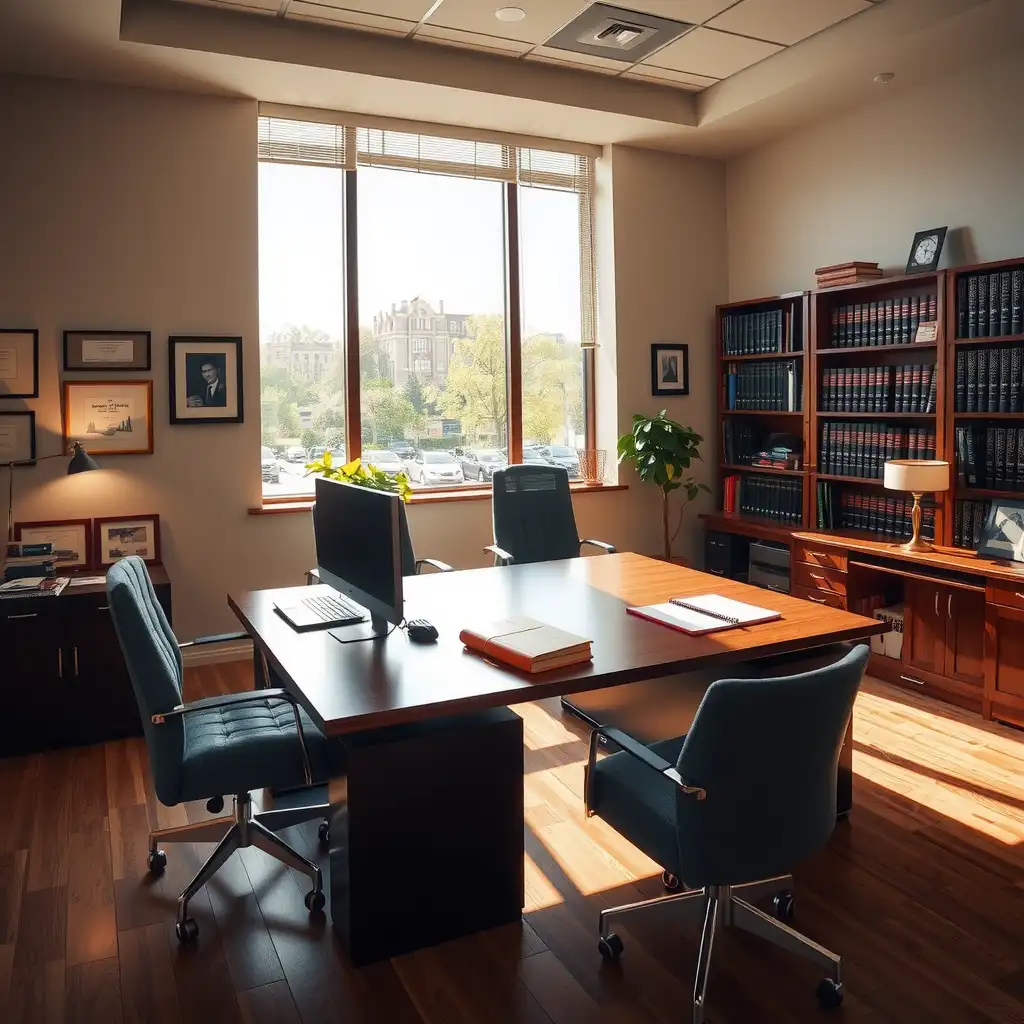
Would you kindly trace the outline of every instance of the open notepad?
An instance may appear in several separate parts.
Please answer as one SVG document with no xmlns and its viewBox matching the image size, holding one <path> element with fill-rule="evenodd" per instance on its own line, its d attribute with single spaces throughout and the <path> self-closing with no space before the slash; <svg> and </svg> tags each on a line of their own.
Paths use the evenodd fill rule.
<svg viewBox="0 0 1024 1024">
<path fill-rule="evenodd" d="M 674 598 L 664 603 L 638 607 L 627 607 L 627 612 L 693 635 L 701 635 L 737 627 L 747 626 L 782 619 L 780 612 L 751 605 L 714 594 L 689 597 Z"/>
</svg>

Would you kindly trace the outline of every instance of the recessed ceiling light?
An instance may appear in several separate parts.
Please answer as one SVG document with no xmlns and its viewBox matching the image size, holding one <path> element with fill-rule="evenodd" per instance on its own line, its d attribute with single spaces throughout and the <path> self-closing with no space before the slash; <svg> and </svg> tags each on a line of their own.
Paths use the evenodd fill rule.
<svg viewBox="0 0 1024 1024">
<path fill-rule="evenodd" d="M 875 84 L 885 85 L 892 81 L 896 75 L 891 72 L 884 72 L 886 73 L 881 73 L 875 76 L 873 80 Z"/>
<path fill-rule="evenodd" d="M 526 11 L 521 8 L 513 6 L 502 7 L 495 10 L 495 16 L 499 21 L 506 22 L 518 22 L 522 20 L 526 17 Z"/>
</svg>

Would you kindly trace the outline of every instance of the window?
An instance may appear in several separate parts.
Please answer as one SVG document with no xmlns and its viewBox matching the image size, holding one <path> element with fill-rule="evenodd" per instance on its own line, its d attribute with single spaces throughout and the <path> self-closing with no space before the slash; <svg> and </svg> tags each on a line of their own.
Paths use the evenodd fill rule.
<svg viewBox="0 0 1024 1024">
<path fill-rule="evenodd" d="M 405 463 L 414 489 L 463 485 L 465 452 L 485 450 L 502 460 L 521 460 L 523 444 L 563 453 L 549 460 L 574 472 L 575 449 L 593 445 L 594 274 L 592 256 L 591 157 L 506 144 L 260 117 L 260 275 L 263 444 L 279 454 L 279 480 L 264 466 L 264 495 L 313 493 L 297 450 L 331 449 L 348 458 L 388 452 Z M 435 355 L 430 337 L 413 337 L 396 347 L 394 337 L 421 332 L 444 336 L 448 341 Z M 356 294 L 346 294 L 346 266 L 355 268 Z M 298 365 L 293 349 L 314 353 L 311 367 Z M 346 209 L 354 209 L 355 230 L 346 231 Z M 517 316 L 508 317 L 508 302 L 518 296 Z M 424 230 L 407 233 L 410 222 Z"/>
</svg>

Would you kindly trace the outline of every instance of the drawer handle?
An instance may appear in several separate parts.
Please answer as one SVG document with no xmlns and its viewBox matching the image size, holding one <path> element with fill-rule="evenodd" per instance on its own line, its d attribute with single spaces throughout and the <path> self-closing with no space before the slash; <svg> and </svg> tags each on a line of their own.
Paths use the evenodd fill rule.
<svg viewBox="0 0 1024 1024">
<path fill-rule="evenodd" d="M 102 605 L 97 607 L 97 610 L 102 611 L 109 611 L 109 605 Z"/>
<path fill-rule="evenodd" d="M 22 614 L 11 615 L 7 616 L 7 620 L 18 620 L 29 619 L 38 617 L 38 613 L 26 613 Z"/>
<path fill-rule="evenodd" d="M 947 617 L 952 617 L 952 592 L 950 592 L 948 596 L 947 603 Z"/>
<path fill-rule="evenodd" d="M 811 578 L 821 581 L 826 581 L 826 577 L 821 575 L 810 572 L 809 574 Z"/>
<path fill-rule="evenodd" d="M 910 682 L 917 685 L 922 686 L 926 685 L 925 681 L 920 680 L 906 675 L 901 675 L 900 678 L 904 681 Z"/>
<path fill-rule="evenodd" d="M 809 600 L 813 602 L 822 604 L 826 604 L 825 599 L 817 598 L 811 595 L 807 595 Z"/>
<path fill-rule="evenodd" d="M 938 601 L 940 596 L 937 589 L 934 596 L 934 607 L 935 615 L 937 618 L 939 614 Z"/>
<path fill-rule="evenodd" d="M 1023 594 L 1019 592 L 1014 592 L 1015 596 L 1023 601 L 1024 601 L 1024 594 Z"/>
</svg>

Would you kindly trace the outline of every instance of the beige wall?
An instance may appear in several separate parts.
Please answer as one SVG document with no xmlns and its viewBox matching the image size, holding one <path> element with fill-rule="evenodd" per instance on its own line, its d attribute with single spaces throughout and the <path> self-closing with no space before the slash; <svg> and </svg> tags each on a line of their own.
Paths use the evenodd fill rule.
<svg viewBox="0 0 1024 1024">
<path fill-rule="evenodd" d="M 61 458 L 18 471 L 15 514 L 19 521 L 160 513 L 165 564 L 174 584 L 175 626 L 181 638 L 234 628 L 224 597 L 229 590 L 297 583 L 314 555 L 307 515 L 249 516 L 246 510 L 259 502 L 257 199 L 254 102 L 33 79 L 0 77 L 0 119 L 9 156 L 0 161 L 0 325 L 39 328 L 41 397 L 29 403 L 2 402 L 0 409 L 35 408 L 40 456 L 60 451 L 61 332 L 67 328 L 151 329 L 153 336 L 153 371 L 154 391 L 155 454 L 105 458 L 105 472 L 67 479 Z M 662 408 L 706 433 L 712 426 L 709 390 L 713 307 L 726 291 L 724 167 L 713 162 L 615 147 L 602 176 L 617 201 L 613 212 L 603 211 L 602 283 L 614 289 L 613 320 L 604 326 L 601 442 L 614 462 L 614 435 L 634 411 Z M 168 424 L 167 336 L 187 333 L 234 334 L 245 338 L 246 423 L 226 426 L 172 426 Z M 490 539 L 490 502 L 413 506 L 409 514 L 416 551 L 465 567 L 485 564 L 481 549 Z M 609 540 L 623 548 L 653 552 L 658 548 L 655 496 L 634 484 L 629 491 L 580 496 L 575 504 L 581 535 Z M 689 399 L 661 400 L 649 396 L 649 343 L 660 339 L 690 342 L 693 393 Z M 696 538 L 687 536 L 680 550 L 696 552 Z"/>
<path fill-rule="evenodd" d="M 1024 69 L 1018 57 L 998 61 L 920 88 L 900 93 L 897 79 L 892 92 L 873 105 L 793 135 L 728 163 L 729 292 L 732 300 L 813 287 L 813 272 L 816 267 L 852 259 L 878 261 L 890 274 L 903 272 L 914 231 L 935 226 L 950 225 L 941 266 L 1016 257 L 1024 253 L 1024 204 L 1022 200 Z"/>
</svg>

